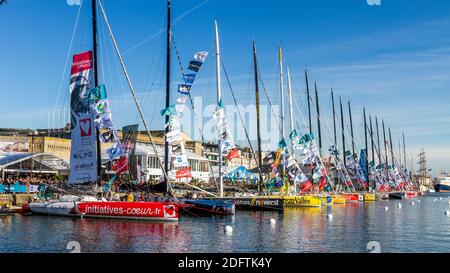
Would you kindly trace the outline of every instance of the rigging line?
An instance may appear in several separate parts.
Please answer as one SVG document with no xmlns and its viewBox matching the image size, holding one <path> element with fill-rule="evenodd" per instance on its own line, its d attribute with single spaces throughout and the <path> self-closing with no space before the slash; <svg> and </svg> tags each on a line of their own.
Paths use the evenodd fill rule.
<svg viewBox="0 0 450 273">
<path fill-rule="evenodd" d="M 245 122 L 244 121 L 240 110 L 238 106 L 236 98 L 228 76 L 228 74 L 225 68 L 222 58 L 220 58 L 222 68 L 224 72 L 225 78 L 226 78 L 229 89 L 233 98 L 234 103 L 237 109 L 239 117 L 247 139 L 252 155 L 255 160 L 259 173 L 262 173 L 262 166 L 259 165 L 262 163 L 258 162 L 258 160 L 256 154 L 250 140 L 248 132 L 245 126 Z"/>
<path fill-rule="evenodd" d="M 206 151 L 204 147 L 205 140 L 204 137 L 203 130 L 200 125 L 198 117 L 195 111 L 195 108 L 191 94 L 188 92 L 189 101 L 190 101 L 193 112 L 194 119 L 198 129 L 200 133 L 202 144 L 202 149 L 204 153 L 206 155 Z M 187 84 L 184 71 L 179 53 L 175 40 L 173 33 L 172 34 L 172 39 L 177 58 L 184 82 Z M 215 181 L 218 191 L 219 189 L 218 184 L 215 177 L 210 161 L 208 159 L 208 165 L 214 181 Z M 220 158 L 222 155 L 219 154 Z"/>
<path fill-rule="evenodd" d="M 146 43 L 156 37 L 162 34 L 167 28 L 162 28 L 157 32 L 149 36 L 130 48 L 124 51 L 123 56 L 133 51 Z M 187 11 L 173 20 L 172 27 L 173 27 L 186 16 L 197 9 L 208 3 L 211 0 L 205 0 L 203 2 Z"/>
<path fill-rule="evenodd" d="M 257 75 L 262 85 L 264 93 L 267 99 L 270 106 L 272 115 L 276 117 L 274 113 L 271 101 L 269 97 L 260 73 Z M 286 148 L 288 155 L 293 156 L 295 160 L 295 154 L 294 156 L 294 154 L 289 147 L 290 146 L 286 146 Z M 277 124 L 280 133 L 280 135 L 282 131 L 279 123 L 277 117 L 275 120 Z M 295 161 L 294 159 L 294 164 L 297 168 L 301 170 L 301 169 L 296 159 Z M 320 156 L 320 153 L 318 156 L 320 162 L 323 167 L 324 165 Z M 316 146 L 315 143 L 314 139 L 313 142 L 314 146 Z M 260 71 L 262 70 L 260 69 L 259 69 Z"/>
<path fill-rule="evenodd" d="M 345 165 L 344 167 L 343 165 L 344 169 L 343 171 L 340 165 L 342 164 L 338 164 L 336 167 L 337 172 L 338 170 L 338 175 L 340 175 L 342 180 L 346 180 L 347 181 L 349 176 Z M 294 103 L 297 109 L 300 113 L 301 114 L 302 112 L 299 106 L 295 97 L 296 96 L 293 96 L 294 100 Z M 332 155 L 332 156 L 335 160 L 338 163 L 342 163 L 338 156 L 333 154 Z M 305 128 L 309 128 L 308 127 L 304 118 L 303 119 L 303 115 L 300 115 L 302 120 L 305 127 Z M 327 122 L 326 121 L 324 122 L 330 132 L 331 132 L 331 130 Z M 345 184 L 345 188 L 346 187 L 349 192 L 350 190 L 349 185 Z M 354 190 L 354 186 L 351 180 L 350 179 L 351 184 L 353 187 Z M 305 107 L 302 100 L 301 100 L 303 107 Z M 295 83 L 294 86 L 295 87 L 296 87 Z M 329 137 L 328 133 L 327 136 L 328 137 Z M 320 154 L 319 157 L 320 159 Z"/>
<path fill-rule="evenodd" d="M 168 185 L 168 192 L 173 196 L 174 196 L 172 187 L 170 185 L 170 178 L 165 170 L 162 162 L 158 155 L 158 151 L 155 145 L 153 137 L 147 125 L 146 121 L 135 92 L 132 84 L 129 77 L 122 58 L 117 44 L 114 37 L 112 30 L 105 13 L 101 0 L 97 0 L 101 9 L 105 22 L 107 26 L 113 43 L 117 54 L 120 60 L 121 65 L 129 86 L 129 88 L 139 112 L 145 128 L 150 139 L 152 144 L 152 147 L 156 156 L 158 163 L 164 175 Z"/>
<path fill-rule="evenodd" d="M 77 14 L 77 15 L 70 42 L 68 51 L 67 52 L 65 63 L 63 73 L 62 73 L 57 96 L 55 103 L 55 107 L 54 105 L 53 111 L 55 111 L 58 104 L 59 97 L 62 90 L 63 83 L 67 69 L 68 64 L 73 44 L 74 38 L 77 28 L 81 11 L 83 3 L 82 2 L 84 1 L 81 1 Z"/>
</svg>

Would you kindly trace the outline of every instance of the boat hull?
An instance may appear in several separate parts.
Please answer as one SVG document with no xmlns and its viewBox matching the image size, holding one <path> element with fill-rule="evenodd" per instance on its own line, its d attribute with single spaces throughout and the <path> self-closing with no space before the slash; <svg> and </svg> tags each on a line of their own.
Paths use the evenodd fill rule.
<svg viewBox="0 0 450 273">
<path fill-rule="evenodd" d="M 364 195 L 364 202 L 371 202 L 376 201 L 376 195 L 373 193 L 367 193 L 365 194 Z"/>
<path fill-rule="evenodd" d="M 197 214 L 220 215 L 235 215 L 235 206 L 234 202 L 225 200 L 210 200 L 184 199 L 181 200 L 184 204 L 193 205 L 186 208 L 182 207 L 183 210 Z"/>
<path fill-rule="evenodd" d="M 53 216 L 75 216 L 78 214 L 76 208 L 77 204 L 73 201 L 65 201 L 61 202 L 57 201 L 55 202 L 33 203 L 28 204 L 27 208 L 25 208 L 25 211 L 28 210 L 33 214 Z"/>
<path fill-rule="evenodd" d="M 105 218 L 124 219 L 139 220 L 156 221 L 178 221 L 178 211 L 179 207 L 176 203 L 156 202 L 81 202 L 77 204 L 78 213 L 86 217 Z"/>
<path fill-rule="evenodd" d="M 434 186 L 435 192 L 450 192 L 450 186 L 448 185 L 441 184 L 437 184 Z"/>
<path fill-rule="evenodd" d="M 390 193 L 389 194 L 389 199 L 395 199 L 400 200 L 404 198 L 405 197 L 405 193 L 403 192 L 392 192 Z"/>
<path fill-rule="evenodd" d="M 261 197 L 240 197 L 222 198 L 210 199 L 213 200 L 221 200 L 233 202 L 236 210 L 257 210 L 261 211 L 268 210 L 284 210 L 283 200 L 280 198 L 276 198 L 260 196 Z"/>
<path fill-rule="evenodd" d="M 335 195 L 331 197 L 333 198 L 333 204 L 344 204 L 346 203 L 346 199 L 345 196 L 339 195 Z"/>
<path fill-rule="evenodd" d="M 322 206 L 322 202 L 321 198 L 314 196 L 277 196 L 274 198 L 281 198 L 283 201 L 283 206 L 286 207 L 320 207 Z"/>
<path fill-rule="evenodd" d="M 345 194 L 345 197 L 346 203 L 358 203 L 359 201 L 359 194 Z"/>
</svg>

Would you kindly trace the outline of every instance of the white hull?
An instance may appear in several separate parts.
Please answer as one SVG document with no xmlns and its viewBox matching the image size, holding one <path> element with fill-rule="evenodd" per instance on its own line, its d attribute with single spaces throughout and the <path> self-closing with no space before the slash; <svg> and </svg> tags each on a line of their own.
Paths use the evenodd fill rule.
<svg viewBox="0 0 450 273">
<path fill-rule="evenodd" d="M 57 201 L 53 202 L 37 203 L 30 203 L 29 205 L 30 209 L 33 214 L 49 215 L 56 216 L 75 216 L 77 215 L 76 202 L 74 201 L 69 202 L 67 201 L 63 202 Z"/>
</svg>

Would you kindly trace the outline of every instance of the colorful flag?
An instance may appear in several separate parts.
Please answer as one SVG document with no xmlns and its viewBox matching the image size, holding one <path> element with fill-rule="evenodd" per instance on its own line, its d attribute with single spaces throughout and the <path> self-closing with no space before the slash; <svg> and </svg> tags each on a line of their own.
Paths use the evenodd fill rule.
<svg viewBox="0 0 450 273">
<path fill-rule="evenodd" d="M 86 99 L 90 101 L 98 100 L 107 98 L 105 86 L 103 85 L 101 85 L 89 90 L 86 94 Z"/>
<path fill-rule="evenodd" d="M 117 142 L 118 140 L 118 138 L 116 130 L 109 130 L 105 132 L 100 134 L 99 138 L 102 143 L 106 143 Z"/>
<path fill-rule="evenodd" d="M 116 175 L 115 175 L 104 185 L 103 190 L 105 192 L 109 192 L 114 181 L 115 181 L 116 177 Z"/>
<path fill-rule="evenodd" d="M 301 185 L 301 191 L 304 193 L 308 191 L 312 188 L 312 184 L 309 180 L 305 182 Z"/>
<path fill-rule="evenodd" d="M 197 74 L 194 73 L 190 74 L 185 74 L 183 78 L 184 82 L 187 84 L 188 84 L 192 85 L 194 82 L 196 75 Z"/>
<path fill-rule="evenodd" d="M 198 72 L 202 64 L 202 62 L 194 60 L 193 60 L 191 61 L 190 61 L 188 69 L 194 71 L 194 72 Z"/>
<path fill-rule="evenodd" d="M 103 112 L 96 120 L 95 118 L 95 123 L 96 123 L 99 129 L 112 129 L 114 128 L 114 124 L 112 122 L 112 113 L 107 113 L 103 114 Z"/>
<path fill-rule="evenodd" d="M 185 84 L 179 84 L 178 87 L 178 92 L 182 94 L 187 95 L 189 94 L 191 89 L 191 85 Z"/>
<path fill-rule="evenodd" d="M 111 111 L 109 105 L 109 100 L 107 99 L 101 99 L 97 102 L 95 103 L 90 106 L 93 113 L 98 114 L 96 115 L 102 114 L 111 113 Z"/>
<path fill-rule="evenodd" d="M 175 168 L 189 166 L 189 162 L 186 154 L 178 154 L 180 155 L 176 155 L 173 161 L 173 162 Z"/>
<path fill-rule="evenodd" d="M 111 147 L 107 149 L 107 153 L 109 157 L 110 160 L 114 160 L 124 155 L 120 142 L 115 142 Z"/>
<path fill-rule="evenodd" d="M 176 171 L 176 177 L 177 179 L 182 178 L 192 178 L 192 175 L 190 167 L 185 167 L 181 169 Z"/>
<path fill-rule="evenodd" d="M 178 128 L 177 130 L 169 131 L 166 135 L 166 141 L 169 143 L 171 143 L 175 141 L 181 141 L 182 139 L 181 131 Z"/>
<path fill-rule="evenodd" d="M 170 106 L 166 108 L 161 110 L 160 113 L 161 116 L 168 115 L 170 116 L 171 115 L 175 114 L 176 112 L 175 104 L 171 104 Z"/>
<path fill-rule="evenodd" d="M 235 145 L 232 139 L 227 139 L 222 142 L 222 151 L 227 151 L 231 149 L 235 148 Z"/>
<path fill-rule="evenodd" d="M 284 138 L 278 143 L 278 147 L 281 149 L 285 148 L 287 145 Z"/>
<path fill-rule="evenodd" d="M 112 166 L 112 170 L 116 172 L 116 175 L 119 175 L 123 173 L 128 170 L 128 161 L 126 156 L 121 156 L 119 160 Z"/>
<path fill-rule="evenodd" d="M 293 140 L 297 138 L 298 136 L 298 134 L 296 130 L 293 130 L 290 134 L 289 136 L 291 140 Z"/>
<path fill-rule="evenodd" d="M 200 51 L 194 54 L 194 59 L 200 62 L 204 62 L 204 61 L 206 58 L 209 52 L 207 51 Z"/>
<path fill-rule="evenodd" d="M 135 156 L 135 152 L 137 136 L 138 132 L 138 124 L 133 124 L 135 125 L 130 125 L 122 127 L 122 134 L 123 134 L 121 146 L 124 155 L 128 157 L 128 164 L 130 167 L 130 174 L 133 180 L 134 179 L 138 178 L 138 175 L 136 167 L 137 163 Z"/>
<path fill-rule="evenodd" d="M 234 148 L 236 149 L 233 149 L 229 152 L 227 156 L 226 156 L 228 160 L 231 160 L 236 158 L 240 158 L 240 155 L 238 149 Z"/>
</svg>

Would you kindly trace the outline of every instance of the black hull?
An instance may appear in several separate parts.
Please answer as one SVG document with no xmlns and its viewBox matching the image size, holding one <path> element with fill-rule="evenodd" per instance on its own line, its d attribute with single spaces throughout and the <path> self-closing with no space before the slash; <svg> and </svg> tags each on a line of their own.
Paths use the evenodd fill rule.
<svg viewBox="0 0 450 273">
<path fill-rule="evenodd" d="M 450 192 L 450 186 L 441 184 L 437 184 L 434 186 L 435 192 Z"/>
<path fill-rule="evenodd" d="M 393 199 L 400 200 L 404 198 L 405 197 L 405 193 L 403 192 L 395 192 L 393 193 L 389 193 L 389 199 Z"/>
</svg>

